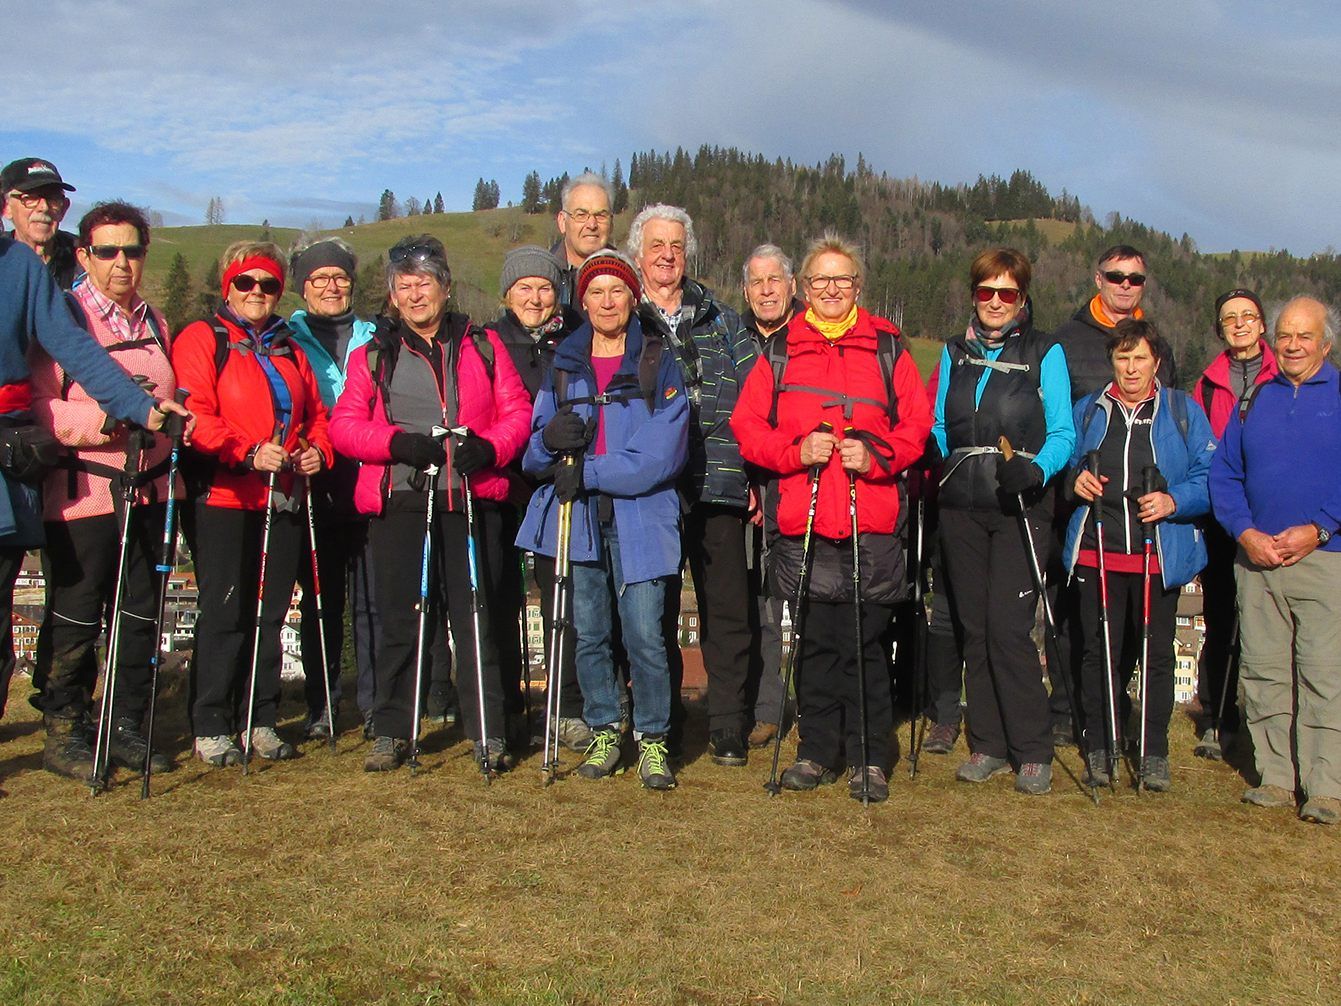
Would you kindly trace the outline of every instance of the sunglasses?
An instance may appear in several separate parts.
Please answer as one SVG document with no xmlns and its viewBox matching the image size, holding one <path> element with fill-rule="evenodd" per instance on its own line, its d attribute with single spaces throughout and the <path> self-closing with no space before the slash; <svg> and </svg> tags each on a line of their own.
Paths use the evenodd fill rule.
<svg viewBox="0 0 1341 1006">
<path fill-rule="evenodd" d="M 439 249 L 431 246 L 417 245 L 410 245 L 402 247 L 393 247 L 388 254 L 390 263 L 397 263 L 409 260 L 420 263 L 432 260 L 442 260 L 442 254 Z"/>
<path fill-rule="evenodd" d="M 147 252 L 146 246 L 138 244 L 132 245 L 91 245 L 87 247 L 87 251 L 92 257 L 101 261 L 113 261 L 123 252 L 128 260 L 140 260 L 144 258 Z"/>
<path fill-rule="evenodd" d="M 1125 281 L 1134 287 L 1138 287 L 1143 286 L 1146 280 L 1146 276 L 1141 273 L 1126 273 L 1114 270 L 1115 271 L 1106 271 L 1102 273 L 1103 278 L 1112 285 L 1121 285 Z"/>
<path fill-rule="evenodd" d="M 999 298 L 1000 302 L 1005 305 L 1013 305 L 1020 299 L 1021 291 L 1017 288 L 1003 288 L 980 285 L 974 288 L 974 297 L 980 303 L 988 303 L 995 297 Z"/>
<path fill-rule="evenodd" d="M 270 296 L 278 295 L 282 288 L 281 280 L 271 277 L 260 279 L 244 274 L 233 278 L 232 284 L 235 289 L 242 293 L 248 293 L 258 286 L 263 294 Z"/>
</svg>

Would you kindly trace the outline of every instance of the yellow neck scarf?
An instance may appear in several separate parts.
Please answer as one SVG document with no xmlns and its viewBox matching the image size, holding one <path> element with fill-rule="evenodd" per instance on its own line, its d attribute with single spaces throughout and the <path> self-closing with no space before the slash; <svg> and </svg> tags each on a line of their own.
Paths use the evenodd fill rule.
<svg viewBox="0 0 1341 1006">
<path fill-rule="evenodd" d="M 858 315 L 858 307 L 854 304 L 849 314 L 843 319 L 833 322 L 822 320 L 814 313 L 813 309 L 808 307 L 805 314 L 806 321 L 815 328 L 830 342 L 837 341 L 855 326 Z"/>
</svg>

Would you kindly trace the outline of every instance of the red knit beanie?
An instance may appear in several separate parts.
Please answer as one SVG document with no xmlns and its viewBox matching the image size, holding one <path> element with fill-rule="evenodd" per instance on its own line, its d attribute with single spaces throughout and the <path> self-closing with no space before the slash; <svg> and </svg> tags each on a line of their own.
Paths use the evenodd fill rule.
<svg viewBox="0 0 1341 1006">
<path fill-rule="evenodd" d="M 577 277 L 577 293 L 579 302 L 583 299 L 588 286 L 593 279 L 602 275 L 613 275 L 622 280 L 630 289 L 635 302 L 641 299 L 641 288 L 636 269 L 630 260 L 617 252 L 610 250 L 600 250 L 588 257 L 580 267 Z"/>
</svg>

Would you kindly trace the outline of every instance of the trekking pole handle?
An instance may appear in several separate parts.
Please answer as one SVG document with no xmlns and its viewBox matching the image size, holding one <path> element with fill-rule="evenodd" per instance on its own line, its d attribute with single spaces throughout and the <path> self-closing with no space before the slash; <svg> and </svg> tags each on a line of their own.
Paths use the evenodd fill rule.
<svg viewBox="0 0 1341 1006">
<path fill-rule="evenodd" d="M 1084 461 L 1084 470 L 1097 478 L 1099 477 L 1100 467 L 1100 450 L 1093 450 L 1085 454 Z"/>
<path fill-rule="evenodd" d="M 1012 460 L 1015 455 L 1015 451 L 1007 437 L 1003 435 L 998 439 L 998 448 L 1006 461 Z"/>
<path fill-rule="evenodd" d="M 1153 465 L 1148 465 L 1143 468 L 1142 473 L 1142 495 L 1148 495 L 1156 491 L 1155 487 L 1160 474 L 1158 468 Z"/>
</svg>

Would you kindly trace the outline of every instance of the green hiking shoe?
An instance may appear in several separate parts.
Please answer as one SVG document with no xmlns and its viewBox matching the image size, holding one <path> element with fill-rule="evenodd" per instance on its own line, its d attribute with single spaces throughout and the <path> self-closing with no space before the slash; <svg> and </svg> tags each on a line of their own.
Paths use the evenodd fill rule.
<svg viewBox="0 0 1341 1006">
<path fill-rule="evenodd" d="M 655 790 L 669 790 L 675 788 L 677 783 L 669 764 L 669 756 L 666 738 L 662 735 L 649 735 L 642 736 L 639 742 L 640 755 L 637 768 L 640 779 L 644 787 Z"/>
<path fill-rule="evenodd" d="M 621 751 L 620 746 L 621 735 L 616 729 L 606 727 L 595 731 L 585 753 L 584 761 L 577 769 L 577 773 L 585 778 L 596 779 L 610 776 L 622 770 L 620 766 Z"/>
</svg>

